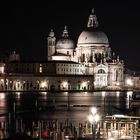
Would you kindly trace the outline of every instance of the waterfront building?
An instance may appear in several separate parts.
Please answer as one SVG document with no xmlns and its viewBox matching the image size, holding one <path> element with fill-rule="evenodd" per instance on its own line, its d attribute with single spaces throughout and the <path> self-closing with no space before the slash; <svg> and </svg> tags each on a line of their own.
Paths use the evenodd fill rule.
<svg viewBox="0 0 140 140">
<path fill-rule="evenodd" d="M 88 20 L 86 30 L 82 31 L 77 40 L 77 44 L 70 38 L 67 26 L 65 26 L 61 37 L 59 38 L 56 37 L 54 31 L 51 29 L 47 39 L 48 39 L 47 61 L 21 61 L 19 55 L 14 52 L 9 55 L 9 61 L 1 64 L 1 72 L 0 89 L 19 90 L 38 90 L 42 89 L 51 90 L 51 89 L 56 90 L 83 90 L 106 89 L 122 89 L 125 87 L 124 66 L 124 62 L 117 56 L 115 54 L 111 49 L 107 35 L 103 32 L 98 29 L 99 24 L 96 15 L 93 9 Z M 43 87 L 41 86 L 44 82 Z"/>
<path fill-rule="evenodd" d="M 68 63 L 75 62 L 82 66 L 81 73 L 81 75 L 93 75 L 94 81 L 94 88 L 120 88 L 123 86 L 124 82 L 123 71 L 124 73 L 124 65 L 123 61 L 119 59 L 119 56 L 115 56 L 115 53 L 111 51 L 111 48 L 106 34 L 98 29 L 98 21 L 96 16 L 94 12 L 94 10 L 92 10 L 92 12 L 89 16 L 89 17 L 86 30 L 82 31 L 78 38 L 77 45 L 74 45 L 74 42 L 70 39 L 66 25 L 60 39 L 57 40 L 53 31 L 53 30 L 50 31 L 48 39 L 48 60 L 54 61 L 58 60 L 58 61 L 62 60 L 65 62 L 62 64 L 66 65 L 64 64 L 68 61 L 70 62 Z M 63 74 L 63 66 L 61 67 L 59 67 L 59 68 L 61 72 L 58 72 Z M 68 65 L 67 70 L 72 69 Z"/>
</svg>

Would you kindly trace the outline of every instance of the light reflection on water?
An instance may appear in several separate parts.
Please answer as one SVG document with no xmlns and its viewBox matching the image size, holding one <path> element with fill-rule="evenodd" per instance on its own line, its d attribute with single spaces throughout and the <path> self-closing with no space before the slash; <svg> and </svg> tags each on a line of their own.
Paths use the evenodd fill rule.
<svg viewBox="0 0 140 140">
<path fill-rule="evenodd" d="M 79 122 L 83 122 L 87 121 L 87 116 L 89 113 L 89 108 L 92 106 L 96 106 L 100 114 L 112 114 L 118 112 L 118 108 L 120 108 L 124 111 L 128 106 L 129 108 L 128 101 L 130 101 L 126 99 L 131 96 L 130 92 L 129 95 L 122 92 L 102 92 L 62 92 L 58 93 L 40 92 L 14 92 L 0 93 L 0 114 L 5 114 L 7 115 L 0 116 L 0 124 L 4 126 L 8 126 L 9 122 L 11 127 L 15 126 L 13 125 L 14 122 L 12 117 L 15 117 L 15 119 L 20 119 L 24 122 L 31 122 L 35 120 L 53 120 L 57 119 L 61 122 L 63 122 L 67 119 L 68 119 L 78 126 Z M 15 115 L 12 115 L 12 113 L 15 108 Z M 9 130 L 9 127 L 4 130 Z M 11 123 L 8 121 L 11 120 Z"/>
<path fill-rule="evenodd" d="M 29 109 L 34 109 L 36 105 L 36 104 L 41 107 L 55 104 L 56 106 L 59 105 L 67 105 L 69 100 L 69 102 L 71 107 L 75 105 L 92 105 L 99 106 L 105 104 L 108 106 L 111 105 L 123 106 L 127 105 L 126 106 L 127 109 L 129 105 L 129 101 L 132 96 L 132 92 L 127 92 L 127 94 L 119 92 L 107 92 L 104 91 L 100 92 L 73 92 L 75 93 L 67 92 L 56 93 L 42 92 L 28 92 L 30 93 L 22 92 L 10 92 L 6 94 L 7 93 L 0 93 L 0 108 L 0 113 L 4 108 L 6 112 L 7 112 L 11 111 L 13 106 L 11 105 L 14 103 L 18 106 L 17 109 L 22 110 L 26 109 L 27 110 L 29 106 Z M 126 95 L 126 99 L 125 97 Z"/>
<path fill-rule="evenodd" d="M 4 93 L 0 93 L 0 114 L 1 114 L 5 113 L 7 106 L 6 108 L 7 104 L 6 99 L 6 94 Z"/>
<path fill-rule="evenodd" d="M 129 109 L 130 107 L 130 101 L 132 98 L 132 96 L 133 92 L 131 91 L 127 91 L 126 96 L 126 108 Z"/>
<path fill-rule="evenodd" d="M 3 100 L 5 97 L 5 93 L 0 93 L 0 100 Z"/>
<path fill-rule="evenodd" d="M 0 93 L 0 114 L 6 113 L 13 112 L 14 106 L 13 106 L 15 103 L 16 116 L 17 118 L 21 118 L 25 120 L 46 119 L 58 119 L 62 121 L 66 120 L 64 119 L 69 119 L 76 123 L 76 122 L 81 121 L 87 121 L 87 114 L 89 113 L 89 109 L 92 105 L 97 107 L 100 114 L 112 114 L 124 110 L 129 107 L 129 99 L 124 97 L 130 97 L 131 95 L 127 93 L 127 95 L 123 92 L 107 92 L 103 91 L 103 92 L 61 92 L 57 93 L 41 92 L 18 92 Z M 6 117 L 4 121 L 4 115 L 2 119 L 2 117 L 0 117 L 0 122 L 7 121 Z M 121 108 L 121 110 L 118 109 Z"/>
</svg>

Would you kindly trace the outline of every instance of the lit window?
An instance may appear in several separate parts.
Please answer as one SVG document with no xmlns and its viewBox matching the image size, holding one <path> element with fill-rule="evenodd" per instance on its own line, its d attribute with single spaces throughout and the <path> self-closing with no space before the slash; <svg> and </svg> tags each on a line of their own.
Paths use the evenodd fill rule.
<svg viewBox="0 0 140 140">
<path fill-rule="evenodd" d="M 40 66 L 39 71 L 41 74 L 42 72 L 42 66 Z"/>
<path fill-rule="evenodd" d="M 66 81 L 64 81 L 62 82 L 63 88 L 67 88 L 68 84 L 68 82 Z"/>
<path fill-rule="evenodd" d="M 4 73 L 4 66 L 1 66 L 0 69 L 0 73 Z"/>
<path fill-rule="evenodd" d="M 126 82 L 126 83 L 128 86 L 132 86 L 133 84 L 132 80 L 131 79 L 127 79 Z"/>
<path fill-rule="evenodd" d="M 40 84 L 40 88 L 45 89 L 47 88 L 47 82 L 46 81 L 42 81 Z"/>
</svg>

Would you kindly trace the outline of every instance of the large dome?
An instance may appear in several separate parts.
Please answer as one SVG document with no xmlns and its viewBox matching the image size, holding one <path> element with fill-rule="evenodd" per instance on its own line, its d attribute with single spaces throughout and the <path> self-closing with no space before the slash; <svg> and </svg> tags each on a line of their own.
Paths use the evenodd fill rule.
<svg viewBox="0 0 140 140">
<path fill-rule="evenodd" d="M 80 45 L 85 44 L 109 44 L 108 39 L 106 35 L 106 34 L 101 31 L 93 30 L 88 30 L 90 31 L 86 30 L 88 31 L 83 31 L 80 35 L 78 39 L 78 43 L 79 45 L 82 44 Z"/>
<path fill-rule="evenodd" d="M 66 38 L 62 38 L 58 40 L 56 44 L 56 49 L 74 49 L 74 42 L 70 39 Z"/>
</svg>

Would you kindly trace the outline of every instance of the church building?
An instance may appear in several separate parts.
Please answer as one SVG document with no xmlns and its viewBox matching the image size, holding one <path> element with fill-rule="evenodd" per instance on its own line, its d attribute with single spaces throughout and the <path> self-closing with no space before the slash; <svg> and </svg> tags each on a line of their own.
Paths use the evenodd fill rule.
<svg viewBox="0 0 140 140">
<path fill-rule="evenodd" d="M 9 56 L 9 61 L 8 61 L 0 66 L 1 75 L 0 84 L 0 90 L 18 90 L 22 91 L 27 90 L 54 90 L 58 91 L 67 90 L 84 90 L 107 89 L 122 89 L 124 85 L 124 64 L 122 60 L 112 52 L 107 35 L 103 32 L 99 30 L 98 26 L 99 26 L 97 18 L 93 9 L 88 20 L 86 30 L 82 31 L 78 38 L 77 43 L 76 43 L 70 38 L 67 26 L 65 26 L 62 34 L 60 38 L 56 38 L 54 31 L 51 29 L 47 39 L 47 49 L 48 47 L 47 54 L 47 61 L 21 61 L 19 55 L 14 52 Z"/>
<path fill-rule="evenodd" d="M 124 65 L 123 61 L 119 59 L 119 56 L 115 56 L 115 53 L 111 51 L 111 49 L 107 35 L 103 32 L 98 29 L 99 24 L 96 16 L 94 12 L 94 10 L 92 10 L 92 12 L 89 16 L 89 18 L 87 24 L 87 29 L 81 32 L 78 39 L 76 46 L 73 41 L 70 39 L 68 31 L 67 26 L 65 26 L 61 38 L 57 39 L 52 29 L 50 32 L 48 38 L 48 60 L 51 61 L 64 61 L 62 66 L 59 66 L 58 71 L 59 74 L 64 74 L 65 70 L 67 71 L 67 74 L 76 74 L 71 72 L 71 67 L 70 63 L 74 62 L 80 65 L 81 66 L 78 71 L 78 74 L 85 75 L 93 75 L 94 81 L 94 88 L 101 88 L 105 87 L 109 88 L 118 87 L 118 88 L 123 86 L 124 80 L 123 71 L 124 73 Z M 69 62 L 69 66 L 65 67 L 65 63 Z"/>
</svg>

